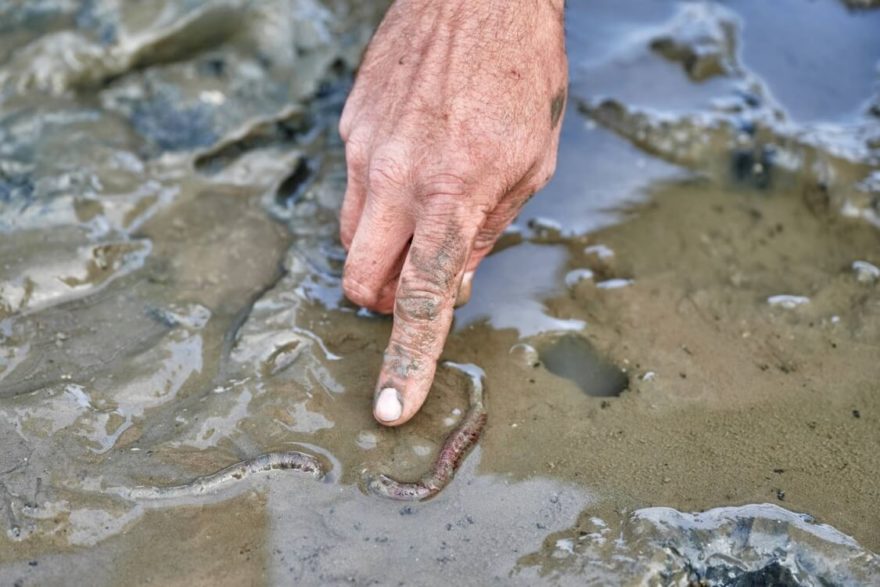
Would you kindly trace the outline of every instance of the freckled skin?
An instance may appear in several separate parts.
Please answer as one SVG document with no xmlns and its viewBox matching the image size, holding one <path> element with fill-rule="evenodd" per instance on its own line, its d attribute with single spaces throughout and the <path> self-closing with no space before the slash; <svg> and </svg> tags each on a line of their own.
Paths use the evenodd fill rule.
<svg viewBox="0 0 880 587">
<path fill-rule="evenodd" d="M 340 133 L 346 144 L 348 183 L 340 219 L 340 238 L 348 253 L 343 280 L 344 293 L 357 304 L 395 317 L 376 390 L 393 386 L 404 400 L 400 419 L 382 424 L 396 426 L 406 422 L 419 410 L 429 391 L 451 325 L 454 305 L 470 296 L 471 275 L 530 196 L 543 187 L 553 174 L 567 87 L 562 0 L 447 0 L 440 2 L 397 0 L 390 8 L 367 49 L 340 121 Z"/>
</svg>

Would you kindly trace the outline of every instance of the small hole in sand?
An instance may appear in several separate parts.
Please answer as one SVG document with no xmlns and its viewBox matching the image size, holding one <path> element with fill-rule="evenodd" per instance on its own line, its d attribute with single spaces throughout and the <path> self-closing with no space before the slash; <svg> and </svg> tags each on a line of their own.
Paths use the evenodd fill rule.
<svg viewBox="0 0 880 587">
<path fill-rule="evenodd" d="M 587 340 L 577 335 L 563 335 L 539 347 L 539 355 L 546 369 L 556 375 L 573 381 L 588 395 L 598 397 L 617 397 L 628 386 L 628 376 L 612 363 L 602 358 Z"/>
</svg>

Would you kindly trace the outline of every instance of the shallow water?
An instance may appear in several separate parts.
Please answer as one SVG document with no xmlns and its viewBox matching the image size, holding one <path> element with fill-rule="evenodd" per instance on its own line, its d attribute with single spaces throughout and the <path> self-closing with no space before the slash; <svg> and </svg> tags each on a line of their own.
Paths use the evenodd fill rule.
<svg viewBox="0 0 880 587">
<path fill-rule="evenodd" d="M 214 583 L 553 583 L 744 584 L 751 582 L 866 584 L 879 581 L 880 417 L 880 284 L 870 268 L 880 266 L 880 11 L 848 9 L 843 2 L 570 2 L 567 15 L 572 84 L 556 178 L 527 208 L 476 277 L 473 301 L 460 310 L 443 358 L 485 370 L 489 419 L 483 437 L 448 488 L 428 502 L 401 504 L 365 492 L 364 472 L 418 479 L 468 409 L 467 382 L 455 368 L 442 368 L 425 410 L 403 429 L 381 429 L 370 417 L 371 394 L 391 322 L 348 305 L 338 285 L 344 255 L 336 239 L 336 215 L 344 186 L 344 160 L 334 125 L 359 54 L 382 10 L 340 1 L 161 2 L 153 12 L 134 2 L 0 2 L 0 526 L 0 579 L 19 584 Z M 328 472 L 320 481 L 292 470 L 256 474 L 207 494 L 143 500 L 125 488 L 178 485 L 271 450 L 309 453 Z"/>
<path fill-rule="evenodd" d="M 578 336 L 566 335 L 547 342 L 539 352 L 540 362 L 546 370 L 555 375 L 571 380 L 590 396 L 604 397 L 617 396 L 627 388 L 628 378 L 624 372 L 598 355 L 587 340 Z"/>
</svg>

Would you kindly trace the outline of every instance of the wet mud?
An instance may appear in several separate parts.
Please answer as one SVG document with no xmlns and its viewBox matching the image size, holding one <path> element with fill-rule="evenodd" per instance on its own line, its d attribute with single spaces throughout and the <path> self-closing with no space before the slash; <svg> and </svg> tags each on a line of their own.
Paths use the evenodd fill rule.
<svg viewBox="0 0 880 587">
<path fill-rule="evenodd" d="M 569 2 L 567 18 L 571 79 L 556 178 L 526 208 L 476 274 L 471 302 L 458 310 L 434 388 L 422 412 L 403 428 L 383 429 L 371 417 L 372 393 L 391 323 L 347 303 L 339 287 L 345 254 L 337 239 L 337 215 L 345 185 L 344 153 L 335 128 L 354 69 L 384 6 L 346 1 L 190 2 L 0 2 L 0 531 L 0 582 L 14 584 L 437 584 L 689 584 L 871 584 L 880 580 L 880 388 L 880 39 L 880 13 L 871 2 Z M 407 504 L 381 497 L 386 496 L 432 498 Z"/>
</svg>

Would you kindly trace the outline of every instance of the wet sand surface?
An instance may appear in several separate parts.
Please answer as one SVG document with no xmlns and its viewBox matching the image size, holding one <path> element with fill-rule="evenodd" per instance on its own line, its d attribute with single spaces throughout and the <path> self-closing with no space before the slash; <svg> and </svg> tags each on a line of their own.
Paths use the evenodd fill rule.
<svg viewBox="0 0 880 587">
<path fill-rule="evenodd" d="M 94 584 L 557 584 L 859 585 L 880 582 L 880 577 L 880 239 L 880 11 L 863 2 L 568 2 L 567 25 L 572 81 L 556 178 L 525 210 L 477 274 L 472 301 L 459 310 L 443 359 L 483 371 L 489 423 L 450 485 L 428 502 L 400 503 L 371 494 L 365 481 L 379 472 L 412 481 L 428 472 L 446 437 L 468 413 L 468 377 L 458 367 L 442 366 L 424 411 L 402 429 L 382 429 L 371 418 L 372 391 L 391 324 L 344 301 L 339 284 L 344 254 L 335 236 L 346 171 L 335 124 L 360 53 L 381 14 L 382 5 L 304 0 L 130 3 L 107 0 L 85 3 L 0 1 L 0 545 L 0 583 L 17 585 Z M 210 490 L 152 498 L 150 488 L 181 485 L 267 452 L 307 454 L 325 474 L 283 469 L 254 474 Z"/>
</svg>

